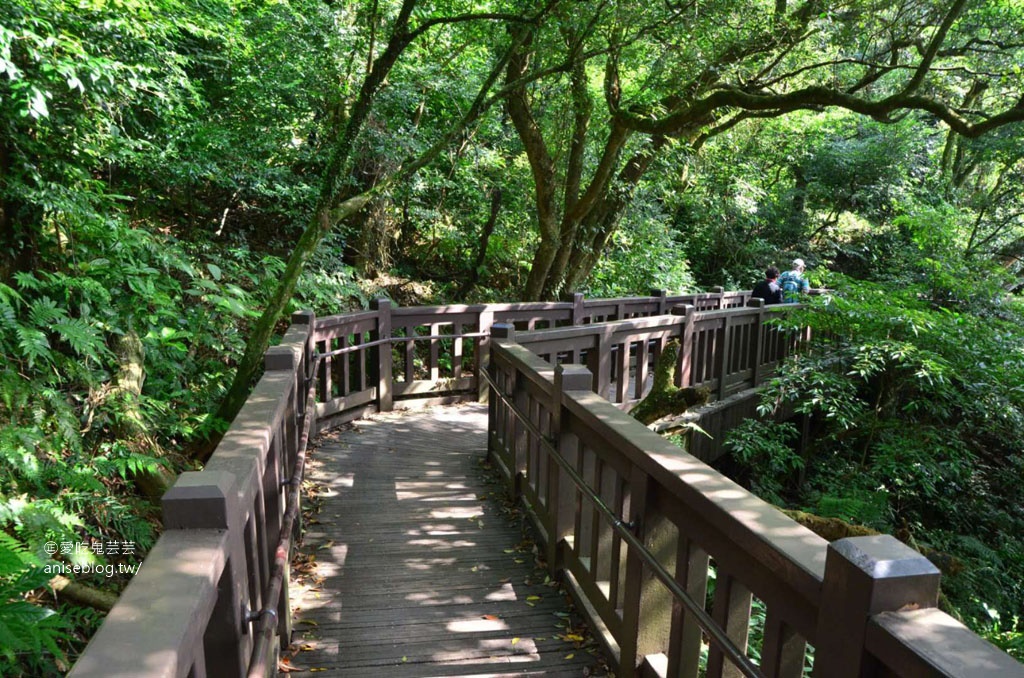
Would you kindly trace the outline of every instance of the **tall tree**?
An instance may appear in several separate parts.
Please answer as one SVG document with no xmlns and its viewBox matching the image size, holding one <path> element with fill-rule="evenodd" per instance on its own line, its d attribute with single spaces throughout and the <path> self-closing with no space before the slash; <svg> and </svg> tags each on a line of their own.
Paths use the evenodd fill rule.
<svg viewBox="0 0 1024 678">
<path fill-rule="evenodd" d="M 251 333 L 231 386 L 217 413 L 218 418 L 229 421 L 237 414 L 248 393 L 253 377 L 258 371 L 275 326 L 288 304 L 305 264 L 321 240 L 338 224 L 366 207 L 372 199 L 427 165 L 468 127 L 501 98 L 502 93 L 492 91 L 519 43 L 526 40 L 559 1 L 553 0 L 537 8 L 523 7 L 519 13 L 497 12 L 473 12 L 431 15 L 414 0 L 405 0 L 390 21 L 388 39 L 380 53 L 375 55 L 375 39 L 370 40 L 366 60 L 369 65 L 356 96 L 340 113 L 330 117 L 337 123 L 330 133 L 332 139 L 324 165 L 320 191 L 312 216 L 291 254 L 284 273 Z M 376 183 L 353 190 L 348 180 L 352 172 L 355 145 L 369 118 L 375 102 L 389 75 L 412 44 L 440 27 L 467 25 L 515 26 L 508 45 L 498 43 L 490 70 L 483 73 L 477 85 L 476 94 L 459 118 L 427 149 L 397 165 L 389 173 L 376 177 Z M 479 30 L 463 38 L 473 40 L 493 40 L 495 35 Z M 371 13 L 372 31 L 375 36 L 378 17 L 376 11 Z"/>
<path fill-rule="evenodd" d="M 1024 12 L 1017 3 L 916 1 L 839 3 L 810 0 L 803 2 L 703 2 L 652 4 L 597 2 L 552 21 L 522 45 L 510 61 L 505 78 L 514 81 L 569 53 L 589 60 L 558 80 L 512 90 L 507 104 L 532 170 L 539 240 L 524 293 L 530 299 L 549 297 L 584 283 L 652 160 L 679 141 L 694 149 L 748 119 L 784 116 L 795 111 L 842 108 L 887 124 L 911 115 L 943 123 L 959 137 L 974 138 L 1024 119 L 1024 97 L 1015 68 L 1024 53 Z"/>
</svg>

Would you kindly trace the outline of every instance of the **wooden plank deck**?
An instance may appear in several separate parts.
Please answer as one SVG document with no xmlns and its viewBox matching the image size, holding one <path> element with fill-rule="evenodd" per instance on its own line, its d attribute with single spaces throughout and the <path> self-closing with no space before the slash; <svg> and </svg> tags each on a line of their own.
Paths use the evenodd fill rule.
<svg viewBox="0 0 1024 678">
<path fill-rule="evenodd" d="M 317 523 L 308 525 L 302 551 L 314 555 L 316 567 L 300 579 L 294 639 L 304 648 L 291 659 L 293 667 L 316 671 L 316 676 L 376 676 L 425 678 L 431 676 L 606 676 L 603 659 L 591 645 L 578 642 L 582 624 L 570 611 L 566 596 L 537 568 L 530 542 L 525 538 L 520 518 L 502 499 L 502 489 L 483 465 L 486 447 L 486 408 L 477 404 L 378 415 L 355 423 L 352 429 L 322 437 L 307 472 L 307 479 L 321 487 Z"/>
</svg>

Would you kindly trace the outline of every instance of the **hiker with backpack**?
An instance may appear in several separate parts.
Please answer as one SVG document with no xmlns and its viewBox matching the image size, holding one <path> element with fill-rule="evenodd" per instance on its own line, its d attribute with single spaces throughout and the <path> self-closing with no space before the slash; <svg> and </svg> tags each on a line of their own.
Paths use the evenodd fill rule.
<svg viewBox="0 0 1024 678">
<path fill-rule="evenodd" d="M 778 280 L 778 284 L 782 289 L 785 303 L 798 303 L 800 295 L 808 293 L 810 289 L 809 281 L 804 277 L 805 264 L 802 259 L 798 258 L 793 260 L 792 265 L 792 269 L 781 274 Z"/>
<path fill-rule="evenodd" d="M 783 292 L 777 281 L 780 274 L 779 270 L 774 266 L 769 266 L 765 272 L 765 279 L 756 284 L 750 297 L 763 299 L 765 305 L 784 303 Z"/>
</svg>

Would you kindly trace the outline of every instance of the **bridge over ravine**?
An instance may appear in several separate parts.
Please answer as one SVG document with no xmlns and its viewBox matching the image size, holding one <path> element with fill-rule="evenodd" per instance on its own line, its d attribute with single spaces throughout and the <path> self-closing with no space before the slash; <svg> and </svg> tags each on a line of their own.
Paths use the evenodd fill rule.
<svg viewBox="0 0 1024 678">
<path fill-rule="evenodd" d="M 299 312 L 279 345 L 267 352 L 265 373 L 203 471 L 184 473 L 164 498 L 164 533 L 72 671 L 71 676 L 262 676 L 276 673 L 279 654 L 294 639 L 308 646 L 293 661 L 312 673 L 343 676 L 600 675 L 606 663 L 617 676 L 920 676 L 1024 676 L 1024 667 L 937 609 L 939 572 L 927 559 L 890 537 L 859 537 L 828 543 L 624 413 L 644 393 L 652 367 L 671 340 L 679 340 L 676 385 L 705 388 L 721 404 L 708 410 L 701 426 L 720 431 L 749 411 L 750 395 L 807 336 L 779 329 L 770 319 L 789 307 L 764 307 L 744 293 L 718 290 L 708 294 L 567 301 L 556 303 L 395 308 L 379 299 L 367 311 L 323 318 Z M 303 550 L 316 556 L 318 582 L 304 590 L 288 586 L 287 569 L 299 531 L 302 476 L 322 491 L 318 514 L 305 525 Z M 571 598 L 602 650 L 587 652 L 567 607 Z M 525 541 L 522 526 L 507 517 L 503 497 L 518 506 L 537 541 Z M 322 435 L 306 470 L 308 440 Z M 501 481 L 491 485 L 481 463 L 491 467 Z"/>
</svg>

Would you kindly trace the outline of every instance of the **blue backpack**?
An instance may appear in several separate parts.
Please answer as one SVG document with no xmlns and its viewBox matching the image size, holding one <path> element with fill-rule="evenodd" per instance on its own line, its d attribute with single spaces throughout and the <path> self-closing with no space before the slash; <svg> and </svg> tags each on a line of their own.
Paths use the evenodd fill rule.
<svg viewBox="0 0 1024 678">
<path fill-rule="evenodd" d="M 801 289 L 801 280 L 799 276 L 792 271 L 788 271 L 780 275 L 778 282 L 787 298 L 794 297 L 800 293 Z"/>
</svg>

